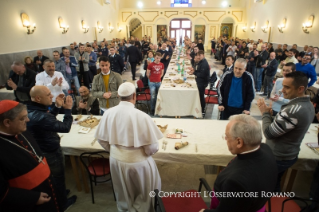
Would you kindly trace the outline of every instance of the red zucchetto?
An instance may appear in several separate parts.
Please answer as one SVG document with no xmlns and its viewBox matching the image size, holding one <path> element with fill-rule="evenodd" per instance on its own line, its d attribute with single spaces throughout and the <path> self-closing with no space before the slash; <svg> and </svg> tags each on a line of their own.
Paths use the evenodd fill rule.
<svg viewBox="0 0 319 212">
<path fill-rule="evenodd" d="M 2 114 L 12 109 L 18 105 L 19 103 L 19 102 L 11 100 L 3 100 L 1 101 L 0 102 L 0 114 Z"/>
</svg>

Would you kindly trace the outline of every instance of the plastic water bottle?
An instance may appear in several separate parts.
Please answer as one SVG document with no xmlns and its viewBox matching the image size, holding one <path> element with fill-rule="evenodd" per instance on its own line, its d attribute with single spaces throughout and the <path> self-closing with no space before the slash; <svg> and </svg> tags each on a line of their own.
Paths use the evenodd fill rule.
<svg viewBox="0 0 319 212">
<path fill-rule="evenodd" d="M 180 73 L 180 64 L 178 62 L 178 73 Z"/>
<path fill-rule="evenodd" d="M 187 79 L 186 72 L 187 71 L 184 71 L 183 76 L 184 83 Z"/>
</svg>

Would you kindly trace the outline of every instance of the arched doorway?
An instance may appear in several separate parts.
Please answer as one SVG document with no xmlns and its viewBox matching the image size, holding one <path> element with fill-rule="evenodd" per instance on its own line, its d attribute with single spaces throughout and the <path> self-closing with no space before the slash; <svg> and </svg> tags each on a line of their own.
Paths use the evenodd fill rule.
<svg viewBox="0 0 319 212">
<path fill-rule="evenodd" d="M 136 18 L 132 19 L 129 23 L 129 36 L 133 36 L 138 38 L 141 39 L 142 39 L 142 25 L 140 20 Z"/>
<path fill-rule="evenodd" d="M 191 34 L 192 28 L 192 24 L 190 20 L 188 19 L 172 19 L 170 23 L 170 37 L 174 38 L 175 37 L 178 45 L 183 41 L 185 36 L 187 35 L 191 40 L 192 38 L 191 39 L 192 32 Z"/>
</svg>

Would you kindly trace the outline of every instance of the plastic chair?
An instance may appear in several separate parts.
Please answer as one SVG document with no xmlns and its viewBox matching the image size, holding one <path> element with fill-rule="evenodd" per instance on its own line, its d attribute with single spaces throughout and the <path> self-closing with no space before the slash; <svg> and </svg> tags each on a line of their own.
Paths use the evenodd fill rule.
<svg viewBox="0 0 319 212">
<path fill-rule="evenodd" d="M 155 195 L 155 202 L 154 206 L 155 212 L 165 212 L 186 211 L 198 211 L 202 209 L 207 209 L 207 205 L 198 193 L 199 191 L 200 193 L 203 185 L 208 192 L 211 192 L 212 190 L 205 179 L 200 177 L 199 181 L 200 181 L 198 192 L 195 190 L 190 190 L 183 192 L 182 191 L 180 196 L 177 196 L 179 195 L 168 197 L 161 197 L 160 198 L 158 189 L 154 189 Z M 192 197 L 185 197 L 186 193 L 188 193 L 188 194 L 192 193 Z"/>
<path fill-rule="evenodd" d="M 110 169 L 109 159 L 104 157 L 103 154 L 108 154 L 109 156 L 109 152 L 105 151 L 99 151 L 97 152 L 85 152 L 80 155 L 80 159 L 85 168 L 86 169 L 89 176 L 91 190 L 92 200 L 93 205 L 94 203 L 93 183 L 94 181 L 95 187 L 97 183 L 103 183 L 111 180 L 111 176 Z M 106 176 L 109 175 L 109 179 L 108 179 L 101 181 L 97 181 L 97 178 Z M 112 187 L 114 198 L 115 202 L 116 200 L 114 192 L 113 185 L 112 183 Z"/>
<path fill-rule="evenodd" d="M 285 197 L 272 197 L 268 200 L 268 204 L 266 204 L 266 211 L 269 212 L 300 212 L 305 210 L 303 209 L 302 211 L 299 205 L 294 201 L 290 201 L 293 200 L 298 200 L 304 203 L 307 209 L 308 205 L 308 204 L 305 199 L 300 198 L 296 197 L 291 198 Z"/>
<path fill-rule="evenodd" d="M 148 93 L 146 93 L 146 89 L 148 88 L 145 88 L 143 83 L 142 80 L 138 80 L 137 83 L 137 87 L 138 85 L 137 91 L 138 91 L 136 95 L 136 104 L 138 104 L 146 106 L 147 110 L 147 113 L 149 113 L 148 101 L 150 101 L 151 97 L 152 96 Z M 143 102 L 145 101 L 148 103 L 146 104 L 141 102 Z"/>
</svg>

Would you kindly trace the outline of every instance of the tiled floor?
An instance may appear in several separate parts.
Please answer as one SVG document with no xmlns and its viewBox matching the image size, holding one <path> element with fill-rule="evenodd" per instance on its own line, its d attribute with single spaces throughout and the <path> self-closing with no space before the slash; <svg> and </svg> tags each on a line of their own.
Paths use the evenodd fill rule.
<svg viewBox="0 0 319 212">
<path fill-rule="evenodd" d="M 198 179 L 202 177 L 206 178 L 211 186 L 212 187 L 217 174 L 214 166 L 207 166 L 187 164 L 177 164 L 157 163 L 158 169 L 160 173 L 162 181 L 162 191 L 183 191 L 193 189 L 197 190 L 199 183 Z M 91 193 L 77 192 L 70 163 L 67 157 L 66 164 L 66 176 L 67 188 L 71 189 L 71 195 L 76 194 L 78 197 L 78 201 L 67 211 L 74 212 L 113 212 L 117 211 L 110 182 L 105 183 L 94 186 L 95 204 L 92 204 L 91 199 Z M 297 175 L 293 189 L 297 196 L 308 197 L 309 190 L 311 181 L 312 181 L 313 172 L 305 171 L 299 171 Z M 206 58 L 211 66 L 211 72 L 220 70 L 223 67 L 209 55 L 207 53 Z M 216 120 L 218 115 L 217 106 L 213 107 L 209 107 L 205 119 L 212 119 Z M 251 115 L 260 120 L 261 116 L 256 104 L 256 100 L 261 97 L 257 96 L 254 101 L 251 108 Z M 131 79 L 131 72 L 125 72 L 122 79 L 130 81 Z M 137 79 L 140 74 L 144 74 L 145 71 L 140 67 L 140 69 L 137 73 Z M 210 199 L 204 199 L 208 202 Z"/>
</svg>

